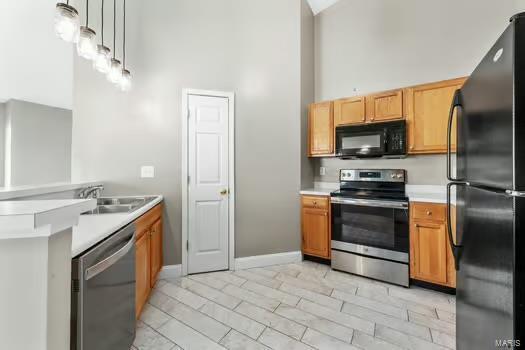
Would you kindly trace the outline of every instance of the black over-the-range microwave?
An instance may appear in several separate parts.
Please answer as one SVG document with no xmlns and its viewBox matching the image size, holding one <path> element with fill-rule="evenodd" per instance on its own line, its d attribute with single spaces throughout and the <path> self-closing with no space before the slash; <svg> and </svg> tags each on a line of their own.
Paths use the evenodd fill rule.
<svg viewBox="0 0 525 350">
<path fill-rule="evenodd" d="M 344 159 L 378 157 L 393 158 L 400 158 L 405 157 L 407 153 L 406 144 L 406 122 L 404 121 L 397 121 L 359 125 L 349 126 L 340 126 L 336 127 L 336 156 Z"/>
</svg>

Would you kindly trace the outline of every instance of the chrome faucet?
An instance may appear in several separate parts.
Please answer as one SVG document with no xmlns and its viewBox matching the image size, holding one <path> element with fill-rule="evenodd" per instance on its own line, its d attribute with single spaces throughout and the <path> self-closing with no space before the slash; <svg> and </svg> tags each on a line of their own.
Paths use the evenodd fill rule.
<svg viewBox="0 0 525 350">
<path fill-rule="evenodd" d="M 100 196 L 100 192 L 104 189 L 104 185 L 95 185 L 97 186 L 92 186 L 85 188 L 80 191 L 79 196 L 82 199 L 98 198 Z"/>
</svg>

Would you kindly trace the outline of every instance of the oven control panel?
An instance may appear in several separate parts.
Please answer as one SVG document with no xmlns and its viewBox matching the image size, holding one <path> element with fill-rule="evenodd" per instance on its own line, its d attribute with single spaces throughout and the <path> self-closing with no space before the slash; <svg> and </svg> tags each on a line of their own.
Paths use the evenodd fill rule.
<svg viewBox="0 0 525 350">
<path fill-rule="evenodd" d="M 405 170 L 401 169 L 340 169 L 340 182 L 351 181 L 364 181 L 371 182 L 369 181 L 380 182 L 400 182 L 405 183 L 406 175 Z"/>
</svg>

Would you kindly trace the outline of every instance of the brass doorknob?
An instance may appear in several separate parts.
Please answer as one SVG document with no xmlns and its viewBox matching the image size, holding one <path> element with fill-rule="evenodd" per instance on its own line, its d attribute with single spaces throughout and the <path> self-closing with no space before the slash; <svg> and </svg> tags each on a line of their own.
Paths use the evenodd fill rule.
<svg viewBox="0 0 525 350">
<path fill-rule="evenodd" d="M 220 191 L 221 196 L 222 195 L 224 195 L 228 194 L 229 190 L 228 192 L 228 189 L 224 189 Z"/>
</svg>

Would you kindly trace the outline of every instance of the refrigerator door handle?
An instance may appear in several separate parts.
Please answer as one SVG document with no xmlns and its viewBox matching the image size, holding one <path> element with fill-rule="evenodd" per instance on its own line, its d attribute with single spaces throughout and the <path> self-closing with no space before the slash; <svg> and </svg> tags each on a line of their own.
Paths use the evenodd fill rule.
<svg viewBox="0 0 525 350">
<path fill-rule="evenodd" d="M 451 106 L 448 120 L 447 135 L 447 163 L 446 161 L 447 169 L 447 179 L 450 181 L 460 181 L 460 180 L 452 177 L 451 170 L 451 143 L 452 125 L 454 117 L 454 112 L 456 108 L 461 106 L 460 97 L 460 89 L 457 89 L 454 94 Z"/>
<path fill-rule="evenodd" d="M 458 186 L 463 185 L 467 186 L 470 185 L 466 182 L 453 181 L 447 184 L 447 201 L 446 205 L 447 217 L 447 231 L 450 244 L 454 259 L 455 267 L 456 271 L 459 271 L 459 267 L 460 251 L 462 247 L 461 245 L 454 242 L 452 231 L 451 216 L 451 200 L 450 195 L 452 186 Z M 457 232 L 456 235 L 457 237 Z"/>
</svg>

